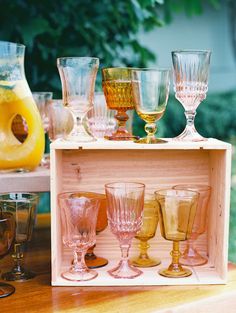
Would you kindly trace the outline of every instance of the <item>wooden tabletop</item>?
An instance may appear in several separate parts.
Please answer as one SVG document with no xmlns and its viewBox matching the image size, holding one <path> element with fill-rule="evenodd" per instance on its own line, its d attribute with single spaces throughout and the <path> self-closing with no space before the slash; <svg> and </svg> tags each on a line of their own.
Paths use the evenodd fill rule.
<svg viewBox="0 0 236 313">
<path fill-rule="evenodd" d="M 140 286 L 132 287 L 50 287 L 50 230 L 46 223 L 40 223 L 45 226 L 34 230 L 33 238 L 25 254 L 25 265 L 37 273 L 37 275 L 34 279 L 24 282 L 12 283 L 16 289 L 15 294 L 5 298 L 0 299 L 0 312 L 3 313 L 27 313 L 35 312 L 39 313 L 60 312 L 103 313 L 107 312 L 118 313 L 131 313 L 136 312 L 149 313 L 153 312 L 178 313 L 219 313 L 236 313 L 236 266 L 229 264 L 229 281 L 227 285 L 181 286 L 154 286 L 144 287 Z M 12 264 L 10 254 L 0 261 L 2 272 L 9 270 Z"/>
</svg>

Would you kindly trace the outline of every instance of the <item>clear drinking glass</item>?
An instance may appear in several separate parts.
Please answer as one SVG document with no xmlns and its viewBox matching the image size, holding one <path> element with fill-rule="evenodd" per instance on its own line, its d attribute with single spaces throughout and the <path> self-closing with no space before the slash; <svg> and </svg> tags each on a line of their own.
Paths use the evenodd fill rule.
<svg viewBox="0 0 236 313">
<path fill-rule="evenodd" d="M 155 236 L 158 223 L 159 219 L 158 214 L 157 202 L 156 202 L 154 194 L 145 194 L 144 207 L 141 230 L 139 230 L 135 236 L 135 238 L 139 240 L 139 246 L 140 252 L 137 257 L 131 259 L 132 265 L 139 267 L 150 267 L 158 265 L 161 263 L 160 259 L 155 258 L 150 258 L 147 252 L 150 246 L 147 242 Z"/>
<path fill-rule="evenodd" d="M 103 68 L 102 71 L 102 84 L 104 93 L 106 100 L 107 105 L 109 109 L 118 111 L 115 117 L 118 123 L 118 127 L 116 131 L 110 136 L 106 136 L 106 139 L 113 140 L 132 140 L 138 138 L 134 136 L 126 129 L 126 122 L 128 121 L 129 117 L 126 111 L 134 109 L 134 104 L 132 92 L 131 81 L 131 68 Z"/>
<path fill-rule="evenodd" d="M 67 271 L 62 273 L 61 276 L 66 279 L 72 281 L 85 281 L 93 279 L 99 274 L 97 272 L 88 268 L 85 262 L 85 254 L 89 247 L 93 246 L 96 242 L 96 227 L 98 210 L 100 202 L 98 198 L 90 198 L 83 196 L 81 196 L 77 193 L 70 193 L 62 193 L 58 195 L 58 201 L 61 213 L 62 238 L 64 245 L 72 249 L 73 251 L 74 259 L 71 266 Z"/>
<path fill-rule="evenodd" d="M 97 139 L 102 139 L 106 136 L 108 136 L 112 134 L 116 129 L 117 125 L 117 123 L 114 117 L 115 113 L 114 112 L 116 111 L 108 109 L 107 106 L 105 98 L 104 93 L 95 93 L 94 104 L 93 108 L 92 108 L 87 112 L 85 120 L 86 126 L 88 127 L 88 131 Z"/>
<path fill-rule="evenodd" d="M 48 111 L 49 124 L 48 133 L 49 140 L 52 142 L 57 139 L 62 138 L 64 138 L 72 131 L 73 127 L 73 118 L 71 113 L 67 107 L 64 107 L 62 99 L 53 99 L 47 109 Z"/>
<path fill-rule="evenodd" d="M 182 189 L 180 190 L 168 189 L 163 190 L 159 190 L 155 192 L 156 198 L 158 205 L 160 220 L 161 233 L 163 237 L 167 240 L 173 241 L 173 250 L 171 251 L 172 261 L 168 268 L 159 270 L 159 274 L 166 277 L 170 277 L 177 278 L 190 276 L 193 272 L 189 269 L 185 268 L 180 265 L 179 260 L 181 254 L 179 250 L 179 242 L 187 240 L 190 237 L 195 216 L 198 198 L 198 193 L 194 191 L 186 190 Z"/>
<path fill-rule="evenodd" d="M 78 142 L 84 142 L 96 140 L 87 133 L 83 125 L 82 121 L 85 115 L 89 109 L 93 107 L 93 103 L 95 83 L 97 73 L 99 65 L 99 59 L 91 57 L 64 57 L 57 59 L 57 64 L 61 80 L 62 85 L 63 97 L 63 102 L 65 106 L 68 106 L 72 113 L 74 118 L 74 126 L 71 133 L 65 139 Z"/>
<path fill-rule="evenodd" d="M 193 141 L 202 141 L 207 139 L 203 137 L 199 134 L 195 128 L 194 123 L 197 108 L 202 101 L 206 98 L 206 94 L 208 89 L 208 76 L 210 61 L 211 52 L 207 50 L 206 51 L 202 50 L 182 50 L 178 51 L 172 51 L 172 57 L 174 72 L 174 86 L 175 96 L 178 101 L 182 104 L 185 110 L 185 114 L 187 122 L 184 131 L 174 139 L 176 140 Z"/>
<path fill-rule="evenodd" d="M 144 204 L 144 197 L 145 185 L 141 183 L 131 182 L 116 182 L 106 184 L 105 186 L 107 201 L 107 209 L 108 223 L 112 233 L 116 236 L 119 241 L 121 250 L 122 257 L 118 265 L 114 268 L 108 271 L 109 274 L 115 278 L 134 278 L 142 274 L 142 271 L 130 264 L 128 257 L 132 239 L 140 229 L 142 224 L 142 216 Z"/>
<path fill-rule="evenodd" d="M 166 142 L 167 141 L 154 137 L 157 130 L 156 122 L 162 117 L 165 111 L 167 104 L 169 94 L 170 76 L 170 70 L 166 69 L 136 69 L 132 71 L 132 85 L 133 99 L 135 106 L 136 111 L 140 118 L 146 122 L 145 129 L 147 136 L 135 141 L 137 143 L 151 144 L 160 143 Z"/>
<path fill-rule="evenodd" d="M 46 134 L 48 133 L 49 127 L 49 119 L 48 112 L 47 108 L 48 106 L 52 100 L 53 94 L 52 92 L 32 92 L 32 94 L 40 114 L 42 121 L 44 130 L 45 138 L 45 149 L 46 147 Z M 48 153 L 44 153 L 43 157 L 40 164 L 42 166 L 48 168 L 50 167 L 50 154 Z"/>
<path fill-rule="evenodd" d="M 6 209 L 8 208 L 6 207 L 0 206 L 0 259 L 4 257 L 8 252 L 11 246 L 15 236 L 15 222 L 14 215 Z M 15 289 L 12 285 L 1 282 L 0 283 L 0 298 L 2 298 L 10 295 L 14 293 Z"/>
<path fill-rule="evenodd" d="M 202 235 L 206 230 L 207 216 L 209 200 L 210 200 L 211 187 L 207 185 L 197 184 L 183 184 L 181 185 L 177 185 L 173 187 L 176 190 L 180 189 L 184 189 L 196 191 L 199 193 L 199 198 L 195 217 L 191 235 L 187 241 L 187 245 L 185 250 L 182 255 L 180 260 L 181 264 L 185 265 L 194 266 L 198 266 L 207 263 L 207 257 L 203 256 L 197 249 L 194 245 L 194 243 L 200 235 Z"/>
<path fill-rule="evenodd" d="M 14 245 L 14 253 L 11 255 L 14 260 L 14 266 L 11 271 L 3 274 L 2 276 L 5 280 L 12 281 L 22 281 L 27 280 L 34 277 L 36 275 L 30 271 L 25 269 L 22 264 L 23 256 L 22 245 L 31 240 L 34 225 L 38 202 L 39 198 L 37 194 L 31 193 L 8 193 L 4 194 L 0 194 L 0 208 L 5 208 L 8 212 L 12 213 L 15 218 L 16 228 L 15 240 Z"/>
</svg>

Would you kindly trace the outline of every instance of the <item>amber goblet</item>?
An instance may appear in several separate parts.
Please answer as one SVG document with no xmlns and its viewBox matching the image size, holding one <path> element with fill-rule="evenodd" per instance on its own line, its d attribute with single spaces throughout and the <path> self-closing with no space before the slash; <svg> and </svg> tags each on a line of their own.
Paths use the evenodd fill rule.
<svg viewBox="0 0 236 313">
<path fill-rule="evenodd" d="M 154 259 L 149 257 L 147 251 L 150 246 L 147 241 L 155 236 L 156 231 L 159 219 L 158 212 L 157 203 L 153 194 L 145 194 L 144 206 L 144 210 L 142 220 L 142 225 L 140 230 L 134 237 L 140 241 L 139 246 L 140 252 L 138 257 L 131 259 L 132 265 L 139 267 L 152 267 L 160 264 L 162 262 L 158 259 Z"/>
<path fill-rule="evenodd" d="M 211 187 L 207 185 L 195 184 L 185 184 L 181 185 L 177 185 L 173 187 L 176 190 L 180 189 L 184 189 L 196 191 L 199 193 L 199 197 L 196 214 L 190 238 L 187 241 L 187 245 L 181 257 L 180 261 L 182 265 L 197 266 L 202 265 L 207 263 L 207 257 L 201 255 L 198 250 L 194 247 L 194 243 L 200 235 L 204 233 L 206 229 L 206 225 L 208 208 L 209 198 L 210 200 Z"/>
<path fill-rule="evenodd" d="M 7 210 L 6 206 L 4 205 L 0 202 L 0 259 L 5 256 L 8 252 L 14 239 L 15 233 L 15 220 L 13 214 Z M 6 283 L 0 282 L 0 298 L 6 297 L 14 293 L 15 289 L 12 285 Z"/>
<path fill-rule="evenodd" d="M 7 208 L 8 211 L 14 215 L 15 219 L 16 227 L 14 247 L 14 253 L 11 255 L 14 260 L 14 265 L 11 271 L 3 274 L 2 276 L 5 280 L 12 281 L 24 281 L 35 277 L 35 274 L 29 270 L 24 268 L 22 264 L 24 254 L 23 256 L 22 246 L 31 240 L 36 213 L 39 198 L 37 194 L 31 193 L 8 193 L 4 194 L 0 194 L 0 205 Z"/>
<path fill-rule="evenodd" d="M 173 249 L 171 253 L 172 258 L 172 262 L 167 269 L 160 269 L 159 274 L 166 277 L 177 278 L 190 276 L 192 273 L 192 271 L 188 269 L 181 266 L 179 260 L 181 254 L 179 250 L 179 242 L 186 240 L 190 237 L 195 216 L 198 198 L 198 193 L 194 191 L 186 190 L 182 189 L 180 190 L 168 189 L 163 190 L 159 190 L 155 192 L 159 212 L 161 232 L 162 236 L 167 240 L 173 241 Z"/>
<path fill-rule="evenodd" d="M 130 133 L 129 133 L 126 127 L 126 122 L 128 121 L 129 117 L 126 111 L 134 109 L 134 104 L 132 92 L 131 79 L 131 68 L 103 68 L 102 71 L 102 84 L 105 97 L 108 108 L 112 110 L 116 110 L 118 112 L 115 116 L 118 122 L 118 128 L 113 134 L 109 136 L 105 136 L 106 139 L 113 140 L 128 140 L 139 139 Z"/>
</svg>

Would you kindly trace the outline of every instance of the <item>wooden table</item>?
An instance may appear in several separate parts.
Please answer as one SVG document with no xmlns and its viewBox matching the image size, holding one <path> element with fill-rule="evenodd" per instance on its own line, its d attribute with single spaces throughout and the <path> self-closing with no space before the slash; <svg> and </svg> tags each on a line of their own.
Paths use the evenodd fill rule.
<svg viewBox="0 0 236 313">
<path fill-rule="evenodd" d="M 107 312 L 118 313 L 131 313 L 136 312 L 149 313 L 153 312 L 178 313 L 236 313 L 236 266 L 229 264 L 229 281 L 227 285 L 203 286 L 161 286 L 113 287 L 50 287 L 50 230 L 48 226 L 48 219 L 40 214 L 39 223 L 41 227 L 34 230 L 33 238 L 25 255 L 25 264 L 38 274 L 32 281 L 11 283 L 17 288 L 15 294 L 5 298 L 0 299 L 0 313 L 28 313 L 35 312 L 39 313 L 60 312 L 103 313 Z M 12 263 L 10 254 L 0 261 L 2 271 L 9 270 Z"/>
</svg>

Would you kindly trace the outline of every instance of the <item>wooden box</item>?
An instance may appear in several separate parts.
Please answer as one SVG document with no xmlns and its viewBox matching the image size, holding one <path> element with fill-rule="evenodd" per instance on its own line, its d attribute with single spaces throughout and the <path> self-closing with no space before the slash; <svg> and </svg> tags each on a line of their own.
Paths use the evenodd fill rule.
<svg viewBox="0 0 236 313">
<path fill-rule="evenodd" d="M 148 285 L 222 284 L 226 283 L 227 279 L 229 214 L 230 198 L 231 163 L 231 145 L 215 139 L 210 139 L 206 142 L 194 143 L 186 143 L 170 141 L 164 144 L 148 145 L 136 144 L 132 142 L 121 142 L 99 141 L 83 144 L 60 141 L 54 142 L 51 146 L 51 212 L 52 234 L 52 285 L 59 286 L 71 285 L 82 286 Z M 207 230 L 205 234 L 200 236 L 196 244 L 202 252 L 208 254 L 209 262 L 205 265 L 192 268 L 193 275 L 186 278 L 166 278 L 159 275 L 157 270 L 170 264 L 171 242 L 166 241 L 162 238 L 158 229 L 155 237 L 150 242 L 151 247 L 149 251 L 150 256 L 161 258 L 162 264 L 156 267 L 144 269 L 142 275 L 134 279 L 114 279 L 106 271 L 115 266 L 120 258 L 120 251 L 118 241 L 110 232 L 109 227 L 97 236 L 96 254 L 108 258 L 109 262 L 107 266 L 97 269 L 98 277 L 90 281 L 84 282 L 72 282 L 62 278 L 61 273 L 71 265 L 72 252 L 63 245 L 62 240 L 60 214 L 57 202 L 58 193 L 68 191 L 91 191 L 104 193 L 104 184 L 112 181 L 134 181 L 146 183 L 146 192 L 153 192 L 157 189 L 183 183 L 194 183 L 209 184 L 212 188 L 207 225 Z M 138 253 L 138 241 L 134 238 L 130 253 L 131 257 Z"/>
</svg>

